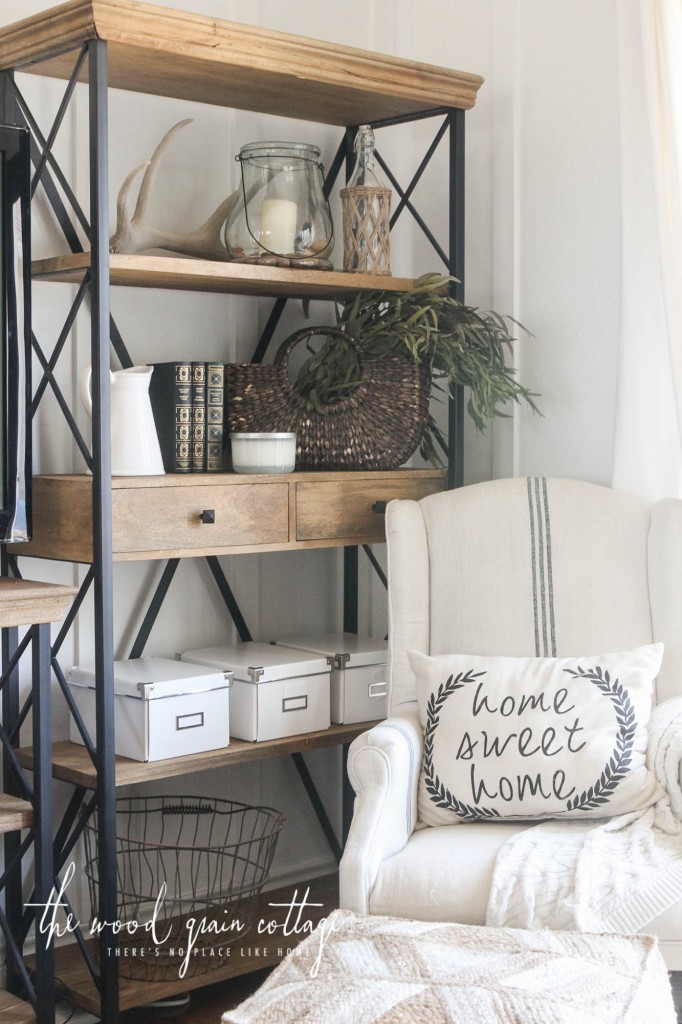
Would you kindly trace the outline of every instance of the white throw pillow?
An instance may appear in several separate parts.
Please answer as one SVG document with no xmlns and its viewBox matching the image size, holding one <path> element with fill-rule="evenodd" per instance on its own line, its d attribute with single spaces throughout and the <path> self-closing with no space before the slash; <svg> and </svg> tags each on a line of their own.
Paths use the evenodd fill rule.
<svg viewBox="0 0 682 1024">
<path fill-rule="evenodd" d="M 429 826 L 501 819 L 586 818 L 609 817 L 648 807 L 662 795 L 662 788 L 646 767 L 647 725 L 653 704 L 654 682 L 662 661 L 663 644 L 654 644 L 625 652 L 579 658 L 523 658 L 464 655 L 429 656 L 411 651 L 407 654 L 416 679 L 420 717 L 425 736 L 424 756 L 419 783 L 418 806 L 420 820 Z"/>
</svg>

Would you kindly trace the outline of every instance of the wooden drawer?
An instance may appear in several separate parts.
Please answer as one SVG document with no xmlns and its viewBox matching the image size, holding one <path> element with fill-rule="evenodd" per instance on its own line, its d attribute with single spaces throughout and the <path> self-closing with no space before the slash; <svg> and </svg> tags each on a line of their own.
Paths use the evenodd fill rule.
<svg viewBox="0 0 682 1024">
<path fill-rule="evenodd" d="M 384 505 L 392 499 L 419 499 L 444 489 L 444 474 L 436 471 L 431 475 L 427 473 L 401 478 L 400 472 L 380 478 L 369 475 L 356 474 L 336 480 L 308 481 L 296 483 L 296 540 L 301 541 L 345 539 L 364 543 L 384 541 Z"/>
<path fill-rule="evenodd" d="M 406 469 L 392 472 L 305 472 L 282 475 L 247 476 L 235 474 L 113 478 L 112 483 L 112 555 L 116 561 L 297 549 L 384 541 L 384 504 L 394 498 L 418 499 L 445 489 L 445 472 Z M 87 475 L 36 476 L 33 481 L 34 509 L 32 542 L 11 546 L 11 553 L 86 563 L 93 561 L 92 506 L 92 479 Z M 214 523 L 202 523 L 201 514 L 206 510 L 214 511 Z"/>
<path fill-rule="evenodd" d="M 222 548 L 260 544 L 282 544 L 288 541 L 288 487 L 286 483 L 272 484 L 259 483 L 240 486 L 220 485 L 136 488 L 113 490 L 113 549 L 116 554 L 151 552 L 185 552 L 196 550 L 197 554 Z M 214 522 L 202 522 L 202 513 L 211 512 Z"/>
<path fill-rule="evenodd" d="M 289 539 L 289 488 L 285 478 L 275 481 L 240 479 L 234 487 L 232 474 L 218 478 L 202 477 L 200 482 L 187 477 L 115 478 L 112 482 L 112 552 L 114 560 L 191 556 L 249 549 L 260 545 L 287 546 Z M 88 563 L 93 560 L 92 509 L 92 479 L 87 476 L 39 476 L 34 479 L 33 537 L 30 543 L 11 546 L 16 554 Z M 203 510 L 214 510 L 216 520 L 210 524 L 201 522 Z"/>
</svg>

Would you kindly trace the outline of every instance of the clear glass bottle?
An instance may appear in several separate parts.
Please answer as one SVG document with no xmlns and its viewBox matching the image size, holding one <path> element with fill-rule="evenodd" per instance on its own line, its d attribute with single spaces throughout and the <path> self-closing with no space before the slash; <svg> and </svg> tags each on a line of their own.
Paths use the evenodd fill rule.
<svg viewBox="0 0 682 1024">
<path fill-rule="evenodd" d="M 355 167 L 349 183 L 341 192 L 343 214 L 344 270 L 348 272 L 390 275 L 390 209 L 391 191 L 383 182 L 375 158 L 375 137 L 370 125 L 361 125 L 358 130 L 354 146 L 357 157 Z"/>
<path fill-rule="evenodd" d="M 244 145 L 236 158 L 241 168 L 241 181 L 237 198 L 227 219 L 225 230 L 225 242 L 232 258 L 236 261 L 292 266 L 311 266 L 329 270 L 331 264 L 327 258 L 333 244 L 333 229 L 330 208 L 323 191 L 324 176 L 318 148 L 309 144 L 267 142 Z"/>
</svg>

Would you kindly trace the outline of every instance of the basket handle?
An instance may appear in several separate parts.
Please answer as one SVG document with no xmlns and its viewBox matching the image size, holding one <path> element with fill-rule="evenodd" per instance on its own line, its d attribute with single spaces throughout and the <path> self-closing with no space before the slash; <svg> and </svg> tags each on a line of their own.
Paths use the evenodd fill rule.
<svg viewBox="0 0 682 1024">
<path fill-rule="evenodd" d="M 363 363 L 361 347 L 354 337 L 338 327 L 330 325 L 305 328 L 298 330 L 291 335 L 282 343 L 275 356 L 273 364 L 278 370 L 282 382 L 289 390 L 293 390 L 288 375 L 288 361 L 293 350 L 299 343 L 317 335 L 335 337 L 343 341 L 353 348 L 357 356 L 359 376 L 358 383 L 363 379 Z"/>
</svg>

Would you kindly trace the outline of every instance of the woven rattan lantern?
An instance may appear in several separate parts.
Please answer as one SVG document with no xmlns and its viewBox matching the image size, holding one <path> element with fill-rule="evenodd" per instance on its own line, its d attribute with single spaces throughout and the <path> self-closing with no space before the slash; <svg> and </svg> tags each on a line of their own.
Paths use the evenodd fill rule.
<svg viewBox="0 0 682 1024">
<path fill-rule="evenodd" d="M 348 184 L 341 192 L 343 215 L 344 271 L 380 275 L 390 275 L 390 212 L 391 190 L 383 185 L 376 167 L 374 156 L 375 145 L 374 134 L 370 126 L 364 125 L 359 128 L 355 143 L 357 160 L 354 172 Z"/>
</svg>

